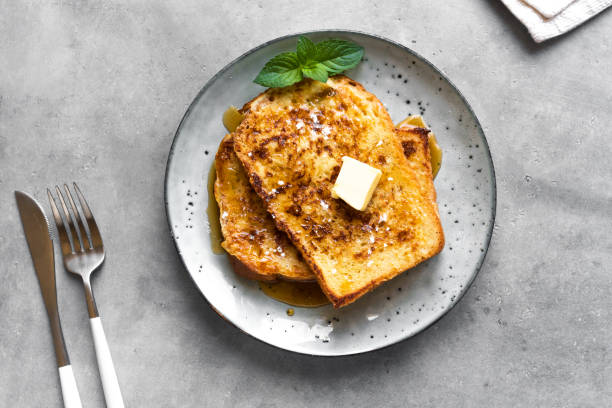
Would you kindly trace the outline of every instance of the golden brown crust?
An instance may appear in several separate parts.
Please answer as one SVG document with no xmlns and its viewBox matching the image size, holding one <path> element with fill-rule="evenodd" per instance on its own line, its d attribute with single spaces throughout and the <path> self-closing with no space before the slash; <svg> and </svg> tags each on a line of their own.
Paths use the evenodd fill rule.
<svg viewBox="0 0 612 408">
<path fill-rule="evenodd" d="M 273 275 L 268 275 L 256 270 L 251 269 L 252 265 L 250 267 L 246 265 L 234 256 L 228 254 L 228 257 L 233 270 L 236 274 L 248 279 L 267 282 L 276 282 L 278 279 Z"/>
<path fill-rule="evenodd" d="M 214 193 L 220 209 L 220 222 L 224 240 L 221 245 L 229 254 L 237 273 L 251 279 L 271 282 L 279 279 L 297 281 L 314 281 L 314 275 L 285 234 L 275 228 L 274 222 L 265 209 L 261 200 L 251 187 L 241 164 L 234 152 L 231 134 L 227 135 L 221 143 L 216 156 L 215 165 L 217 177 L 215 184 Z M 241 267 L 235 267 L 239 263 Z"/>
<path fill-rule="evenodd" d="M 406 140 L 412 146 L 407 157 L 389 116 L 382 104 L 359 84 L 344 76 L 331 77 L 327 84 L 306 80 L 287 88 L 268 90 L 243 107 L 245 118 L 234 134 L 234 150 L 245 167 L 251 184 L 271 214 L 277 227 L 286 232 L 313 270 L 323 290 L 336 307 L 346 305 L 378 285 L 439 252 L 443 245 L 443 235 L 435 203 L 427 143 L 420 130 L 412 132 L 412 138 Z M 381 169 L 383 176 L 366 211 L 355 211 L 340 200 L 331 199 L 331 190 L 344 154 Z"/>
</svg>

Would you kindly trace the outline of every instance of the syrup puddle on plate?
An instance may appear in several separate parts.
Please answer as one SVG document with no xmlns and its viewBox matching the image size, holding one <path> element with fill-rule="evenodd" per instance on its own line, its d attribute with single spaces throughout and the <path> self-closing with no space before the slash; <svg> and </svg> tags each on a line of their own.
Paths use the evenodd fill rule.
<svg viewBox="0 0 612 408">
<path fill-rule="evenodd" d="M 329 301 L 320 288 L 317 282 L 295 282 L 281 281 L 273 283 L 263 282 L 258 282 L 259 286 L 264 294 L 274 299 L 292 306 L 313 308 L 329 304 Z M 289 316 L 293 315 L 288 313 Z"/>
<path fill-rule="evenodd" d="M 230 133 L 234 132 L 236 128 L 240 125 L 244 117 L 243 113 L 240 113 L 238 109 L 232 105 L 224 112 L 222 119 L 223 124 Z"/>
</svg>

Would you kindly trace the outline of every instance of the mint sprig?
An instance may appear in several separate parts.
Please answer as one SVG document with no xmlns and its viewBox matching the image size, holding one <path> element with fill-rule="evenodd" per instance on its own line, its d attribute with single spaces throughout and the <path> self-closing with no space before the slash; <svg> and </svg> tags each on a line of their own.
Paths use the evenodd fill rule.
<svg viewBox="0 0 612 408">
<path fill-rule="evenodd" d="M 283 87 L 296 83 L 306 77 L 322 82 L 326 82 L 329 76 L 337 74 L 354 67 L 361 61 L 364 53 L 363 47 L 351 42 L 338 39 L 331 39 L 322 41 L 316 44 L 304 36 L 299 36 L 296 52 L 286 52 L 278 55 L 268 61 L 253 82 L 266 87 Z"/>
</svg>

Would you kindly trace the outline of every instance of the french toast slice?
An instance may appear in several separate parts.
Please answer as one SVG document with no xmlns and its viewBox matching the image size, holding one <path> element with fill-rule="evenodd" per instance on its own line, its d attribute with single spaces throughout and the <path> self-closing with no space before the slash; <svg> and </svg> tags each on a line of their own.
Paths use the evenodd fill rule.
<svg viewBox="0 0 612 408">
<path fill-rule="evenodd" d="M 315 276 L 285 233 L 278 230 L 260 199 L 250 185 L 241 163 L 234 153 L 232 135 L 228 134 L 223 138 L 215 159 L 216 180 L 214 187 L 214 194 L 220 210 L 220 223 L 224 241 L 220 244 L 229 253 L 236 272 L 250 279 L 272 282 L 279 279 L 295 281 L 315 281 Z"/>
<path fill-rule="evenodd" d="M 382 283 L 440 252 L 445 241 L 438 214 L 428 155 L 422 138 L 413 135 L 404 146 L 395 133 L 393 122 L 381 102 L 358 83 L 343 75 L 337 75 L 323 83 L 307 79 L 289 87 L 269 89 L 245 105 L 242 110 L 245 118 L 233 134 L 234 150 L 244 166 L 250 182 L 272 216 L 277 227 L 286 233 L 312 269 L 322 289 L 335 307 L 345 306 Z M 379 169 L 384 173 L 365 211 L 356 211 L 340 200 L 331 198 L 331 189 L 339 172 L 343 156 L 349 156 Z"/>
</svg>

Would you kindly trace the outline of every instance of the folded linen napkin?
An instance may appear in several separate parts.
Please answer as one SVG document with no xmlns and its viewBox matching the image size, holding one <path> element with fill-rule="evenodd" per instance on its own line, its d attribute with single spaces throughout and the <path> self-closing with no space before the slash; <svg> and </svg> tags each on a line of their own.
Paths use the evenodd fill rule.
<svg viewBox="0 0 612 408">
<path fill-rule="evenodd" d="M 527 28 L 534 40 L 538 43 L 560 35 L 569 31 L 591 18 L 608 7 L 612 5 L 612 0 L 501 0 L 509 9 Z"/>
</svg>

